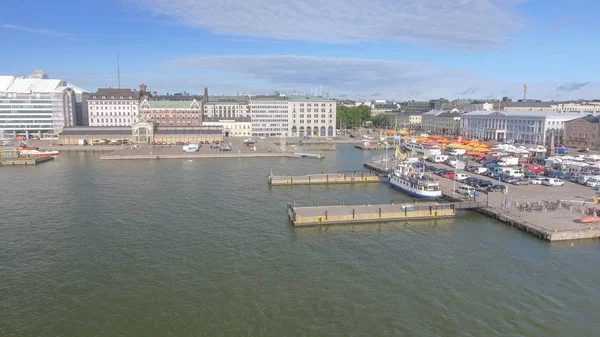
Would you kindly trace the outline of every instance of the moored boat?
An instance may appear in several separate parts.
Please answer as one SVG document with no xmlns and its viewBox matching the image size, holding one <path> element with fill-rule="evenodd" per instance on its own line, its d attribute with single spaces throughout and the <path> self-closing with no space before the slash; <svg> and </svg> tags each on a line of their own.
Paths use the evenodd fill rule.
<svg viewBox="0 0 600 337">
<path fill-rule="evenodd" d="M 20 148 L 16 149 L 20 154 L 25 156 L 42 157 L 54 157 L 59 156 L 59 151 L 41 151 L 36 148 Z"/>
<path fill-rule="evenodd" d="M 389 181 L 393 187 L 413 197 L 423 199 L 437 199 L 442 197 L 442 193 L 438 181 L 427 176 L 422 172 L 413 167 L 407 163 L 401 163 L 398 170 L 396 170 L 389 176 L 390 180 Z"/>
</svg>

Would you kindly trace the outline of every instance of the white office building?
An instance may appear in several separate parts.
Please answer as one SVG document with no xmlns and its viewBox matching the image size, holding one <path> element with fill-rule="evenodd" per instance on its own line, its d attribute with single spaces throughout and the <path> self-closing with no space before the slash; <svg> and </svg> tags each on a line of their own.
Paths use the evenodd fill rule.
<svg viewBox="0 0 600 337">
<path fill-rule="evenodd" d="M 44 73 L 36 72 L 28 78 L 9 76 L 0 76 L 0 138 L 21 136 L 32 137 L 53 137 L 65 127 L 76 125 L 77 105 L 76 95 L 81 98 L 86 91 L 59 79 L 51 79 Z"/>
<path fill-rule="evenodd" d="M 461 133 L 464 137 L 484 140 L 488 139 L 493 140 L 503 140 L 503 139 L 533 143 L 546 143 L 553 132 L 557 140 L 562 139 L 564 131 L 564 122 L 582 117 L 582 113 L 549 111 L 515 111 L 505 110 L 503 111 L 477 111 L 465 113 L 461 115 Z"/>
<path fill-rule="evenodd" d="M 139 116 L 139 107 L 140 101 L 139 96 L 139 92 L 135 92 L 130 89 L 105 89 L 99 89 L 88 98 L 88 110 L 89 126 L 130 126 L 138 122 Z"/>
<path fill-rule="evenodd" d="M 250 117 L 250 111 L 249 98 L 246 96 L 206 96 L 204 103 L 203 101 L 204 116 L 210 118 L 246 118 Z"/>
<path fill-rule="evenodd" d="M 250 98 L 250 103 L 252 127 L 252 136 L 280 136 L 287 137 L 291 136 L 290 130 L 291 128 L 291 115 L 289 114 L 288 97 L 281 95 L 275 95 L 271 96 L 256 96 Z"/>
<path fill-rule="evenodd" d="M 293 137 L 303 137 L 307 136 L 314 137 L 334 137 L 336 134 L 336 101 L 317 96 L 290 96 L 288 99 L 288 107 L 291 120 L 289 134 Z"/>
</svg>

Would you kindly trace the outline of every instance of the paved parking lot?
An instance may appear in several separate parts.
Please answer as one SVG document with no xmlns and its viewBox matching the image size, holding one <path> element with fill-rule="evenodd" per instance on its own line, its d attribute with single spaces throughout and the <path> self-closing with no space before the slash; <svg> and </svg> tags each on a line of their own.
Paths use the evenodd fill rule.
<svg viewBox="0 0 600 337">
<path fill-rule="evenodd" d="M 579 211 L 588 208 L 600 208 L 599 204 L 593 204 L 595 193 L 590 187 L 566 181 L 565 185 L 560 187 L 551 187 L 543 185 L 532 185 L 516 186 L 511 184 L 501 183 L 508 186 L 508 193 L 504 194 L 499 192 L 481 193 L 479 201 L 488 202 L 490 206 L 503 209 L 507 213 L 549 231 L 587 231 L 591 230 L 600 231 L 596 224 L 579 223 L 579 219 L 589 215 Z M 537 211 L 520 211 L 516 205 L 528 202 L 532 203 L 544 201 L 550 201 L 556 203 L 559 199 L 569 205 L 573 201 L 573 209 L 561 208 L 545 212 Z M 439 177 L 441 188 L 447 191 L 452 191 L 453 185 L 459 186 L 463 183 Z M 463 172 L 473 177 L 495 181 L 489 177 L 461 170 L 456 171 Z M 452 168 L 444 164 L 438 164 L 426 163 L 435 167 L 451 169 Z"/>
</svg>

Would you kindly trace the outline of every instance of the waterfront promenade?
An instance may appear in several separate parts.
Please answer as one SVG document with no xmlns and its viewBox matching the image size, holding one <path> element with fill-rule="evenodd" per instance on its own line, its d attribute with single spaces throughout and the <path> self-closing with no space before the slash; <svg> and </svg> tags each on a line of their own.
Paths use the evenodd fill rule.
<svg viewBox="0 0 600 337">
<path fill-rule="evenodd" d="M 544 239 L 552 241 L 580 239 L 600 238 L 600 224 L 580 223 L 580 219 L 587 216 L 586 211 L 600 206 L 594 203 L 594 191 L 586 186 L 566 181 L 563 187 L 552 187 L 541 185 L 529 185 L 519 186 L 503 183 L 508 186 L 508 193 L 504 194 L 499 192 L 481 193 L 479 201 L 486 203 L 488 207 L 482 208 L 480 212 Z M 533 210 L 529 211 L 523 211 L 517 206 L 525 203 L 548 202 L 557 203 L 559 199 L 566 206 L 545 212 Z M 454 186 L 458 187 L 463 184 L 446 178 L 438 177 L 440 185 L 445 192 L 451 195 Z M 492 180 L 491 178 L 467 172 L 469 175 Z M 436 164 L 437 167 L 449 167 L 442 164 Z M 461 198 L 461 195 L 455 193 L 454 197 Z"/>
</svg>

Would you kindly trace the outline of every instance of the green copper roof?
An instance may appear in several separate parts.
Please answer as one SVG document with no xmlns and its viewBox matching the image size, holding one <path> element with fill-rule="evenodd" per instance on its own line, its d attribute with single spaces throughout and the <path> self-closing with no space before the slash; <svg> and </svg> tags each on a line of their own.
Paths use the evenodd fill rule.
<svg viewBox="0 0 600 337">
<path fill-rule="evenodd" d="M 156 109 L 189 109 L 193 101 L 150 101 L 148 102 L 151 108 Z M 200 104 L 199 101 L 198 104 Z"/>
<path fill-rule="evenodd" d="M 295 96 L 291 95 L 293 96 L 287 96 L 287 99 L 291 101 L 334 101 L 320 96 L 301 96 L 299 95 Z"/>
</svg>

